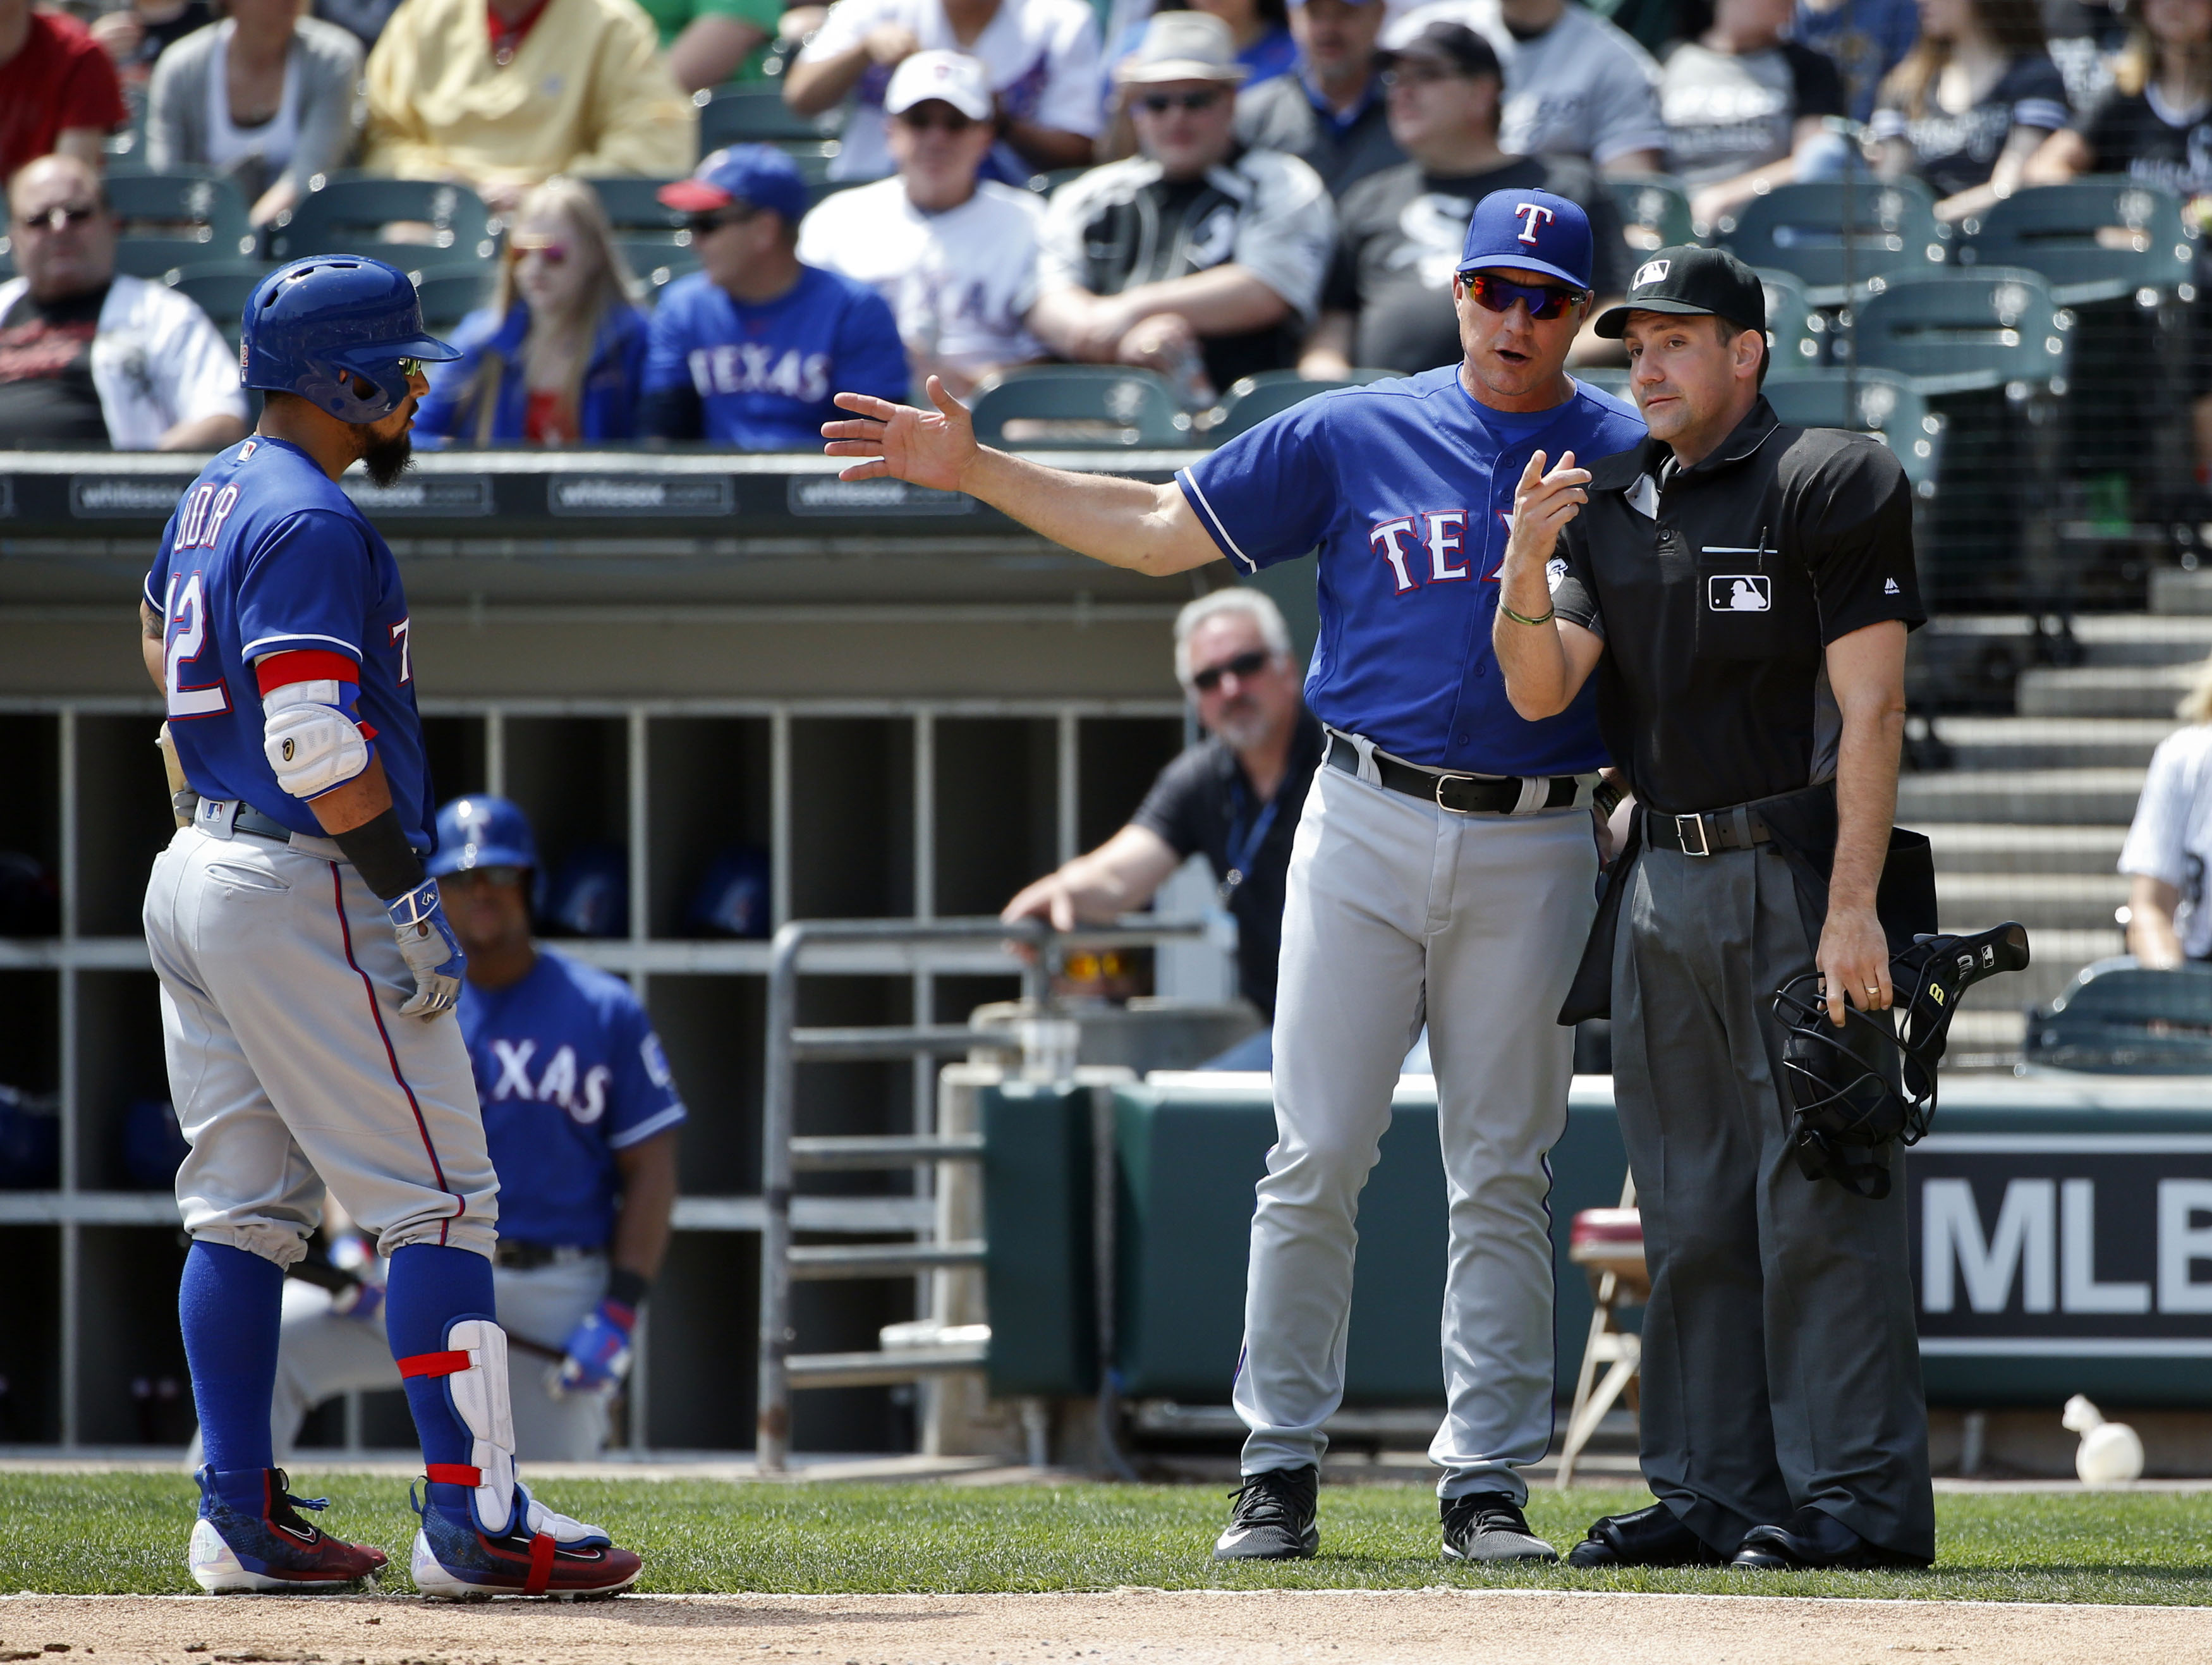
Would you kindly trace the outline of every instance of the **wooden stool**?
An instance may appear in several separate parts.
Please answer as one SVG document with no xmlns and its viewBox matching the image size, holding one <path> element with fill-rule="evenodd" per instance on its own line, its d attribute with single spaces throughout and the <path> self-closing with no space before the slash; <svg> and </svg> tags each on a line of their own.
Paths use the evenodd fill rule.
<svg viewBox="0 0 2212 1665">
<path fill-rule="evenodd" d="M 1645 1303 L 1650 1289 L 1633 1177 L 1626 1178 L 1619 1207 L 1581 1210 L 1573 1218 L 1569 1258 L 1583 1267 L 1591 1280 L 1595 1307 L 1559 1466 L 1556 1485 L 1562 1490 L 1571 1486 L 1574 1465 L 1607 1411 L 1620 1399 L 1633 1411 L 1637 1403 L 1635 1384 L 1640 1364 L 1640 1336 L 1619 1327 L 1620 1310 Z M 1601 1381 L 1596 1378 L 1600 1364 L 1607 1367 Z"/>
</svg>

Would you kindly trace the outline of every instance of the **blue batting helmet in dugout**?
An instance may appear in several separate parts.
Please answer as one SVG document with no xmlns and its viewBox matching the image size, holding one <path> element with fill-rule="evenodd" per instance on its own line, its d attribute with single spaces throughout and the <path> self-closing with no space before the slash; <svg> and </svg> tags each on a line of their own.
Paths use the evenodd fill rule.
<svg viewBox="0 0 2212 1665">
<path fill-rule="evenodd" d="M 535 870 L 539 864 L 532 831 L 526 813 L 511 800 L 486 794 L 471 794 L 450 801 L 439 811 L 436 819 L 437 848 L 425 865 L 430 878 L 441 878 L 454 872 L 487 866 L 511 866 Z"/>
<path fill-rule="evenodd" d="M 343 422 L 376 422 L 398 408 L 410 391 L 401 361 L 450 362 L 461 356 L 457 349 L 425 332 L 416 289 L 404 272 L 365 256 L 321 255 L 293 261 L 265 276 L 248 299 L 242 315 L 240 383 L 245 387 L 298 394 Z M 364 398 L 354 392 L 349 379 L 356 375 L 375 384 L 376 396 Z"/>
<path fill-rule="evenodd" d="M 1478 202 L 1470 221 L 1457 272 L 1462 274 L 1482 270 L 1510 269 L 1537 271 L 1589 291 L 1593 288 L 1594 238 L 1588 216 L 1577 203 L 1548 191 L 1533 188 L 1493 191 Z"/>
</svg>

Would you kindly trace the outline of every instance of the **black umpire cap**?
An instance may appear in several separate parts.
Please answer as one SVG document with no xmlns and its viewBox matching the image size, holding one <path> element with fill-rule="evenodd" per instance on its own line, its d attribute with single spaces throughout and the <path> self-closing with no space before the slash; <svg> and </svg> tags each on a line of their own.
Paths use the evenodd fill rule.
<svg viewBox="0 0 2212 1665">
<path fill-rule="evenodd" d="M 1600 315 L 1593 327 L 1600 337 L 1620 338 L 1631 313 L 1640 311 L 1675 314 L 1718 316 L 1747 328 L 1764 331 L 1766 325 L 1765 289 L 1756 274 L 1727 251 L 1692 245 L 1662 248 L 1638 268 L 1625 301 Z"/>
</svg>

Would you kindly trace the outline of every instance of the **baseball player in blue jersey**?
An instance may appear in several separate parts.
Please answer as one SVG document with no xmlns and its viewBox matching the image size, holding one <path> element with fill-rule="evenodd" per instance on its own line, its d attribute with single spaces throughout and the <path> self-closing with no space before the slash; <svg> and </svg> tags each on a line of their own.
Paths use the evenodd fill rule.
<svg viewBox="0 0 2212 1665">
<path fill-rule="evenodd" d="M 934 415 L 847 393 L 837 402 L 862 418 L 823 427 L 848 479 L 886 475 L 972 494 L 1065 545 L 1112 564 L 1164 575 L 1225 558 L 1247 573 L 1319 547 L 1321 629 L 1305 691 L 1330 740 L 1298 826 L 1289 874 L 1273 1042 L 1277 1129 L 1252 1227 L 1244 1346 L 1233 1396 L 1248 1429 L 1242 1488 L 1217 1557 L 1279 1559 L 1312 1554 L 1322 1425 L 1340 1403 L 1360 1189 L 1376 1158 L 1401 1060 L 1426 1015 L 1437 1077 L 1451 1243 L 1442 1334 L 1446 1416 L 1434 1442 L 1447 1557 L 1490 1561 L 1557 1559 L 1528 1528 L 1522 1468 L 1544 1455 L 1553 1421 L 1553 1278 L 1545 1156 L 1565 1128 L 1572 1034 L 1554 1022 L 1594 910 L 1598 856 L 1592 813 L 1605 758 L 1589 702 L 1532 724 L 1511 711 L 1488 641 L 1516 482 L 1535 449 L 1601 455 L 1640 439 L 1644 427 L 1626 404 L 1568 379 L 1565 357 L 1590 302 L 1593 240 L 1583 211 L 1564 197 L 1528 189 L 1493 193 L 1475 207 L 1454 288 L 1465 357 L 1461 364 L 1310 399 L 1212 453 L 1164 486 L 1060 472 L 975 445 L 966 411 L 931 383 Z"/>
<path fill-rule="evenodd" d="M 475 794 L 449 802 L 437 816 L 437 850 L 427 864 L 468 961 L 457 1011 L 483 1109 L 486 1141 L 500 1182 L 501 1221 L 493 1273 L 498 1312 L 509 1334 L 510 1401 L 518 1457 L 578 1461 L 596 1455 L 605 1443 L 611 1394 L 627 1373 L 637 1316 L 665 1252 L 676 1188 L 676 1130 L 687 1117 L 650 1021 L 626 982 L 532 943 L 528 898 L 538 858 L 529 821 L 515 804 Z M 288 1285 L 271 1433 L 280 1459 L 290 1448 L 308 1411 L 338 1393 L 398 1385 L 375 1283 L 330 1292 L 297 1279 Z"/>
<path fill-rule="evenodd" d="M 405 468 L 422 363 L 455 356 L 426 332 L 406 275 L 373 260 L 331 255 L 290 263 L 261 282 L 244 309 L 241 382 L 269 394 L 256 434 L 215 458 L 179 501 L 145 585 L 142 613 L 145 665 L 166 698 L 168 732 L 198 808 L 155 865 L 144 908 L 174 1103 L 191 1151 L 177 1175 L 179 1205 L 191 1238 L 179 1307 L 205 1451 L 189 1566 L 210 1593 L 342 1589 L 383 1566 L 380 1551 L 332 1539 L 307 1523 L 274 1463 L 269 1430 L 285 1267 L 301 1257 L 327 1186 L 388 1257 L 387 1327 L 427 1464 L 410 1571 L 419 1589 L 437 1596 L 610 1595 L 635 1581 L 640 1561 L 599 1530 L 550 1511 L 516 1481 L 504 1335 L 495 1321 L 491 1264 L 498 1190 L 454 1006 L 465 961 L 422 860 L 433 847 L 431 793 L 413 686 L 407 606 L 392 553 L 337 482 L 356 461 L 385 484 Z"/>
</svg>

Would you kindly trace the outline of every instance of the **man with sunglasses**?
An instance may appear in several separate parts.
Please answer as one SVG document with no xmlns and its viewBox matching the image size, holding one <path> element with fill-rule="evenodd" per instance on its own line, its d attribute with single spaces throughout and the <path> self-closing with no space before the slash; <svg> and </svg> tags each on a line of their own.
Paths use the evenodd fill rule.
<svg viewBox="0 0 2212 1665">
<path fill-rule="evenodd" d="M 1180 611 L 1174 629 L 1176 671 L 1206 737 L 1166 765 L 1127 823 L 1103 844 L 1025 887 L 1005 907 L 1002 919 L 1042 918 L 1064 931 L 1080 922 L 1105 922 L 1146 906 L 1188 857 L 1202 852 L 1212 872 L 1218 900 L 1237 921 L 1239 991 L 1271 1023 L 1275 1011 L 1284 902 L 1292 839 L 1325 740 L 1319 723 L 1304 706 L 1287 624 L 1274 602 L 1257 589 L 1233 586 L 1194 600 Z M 1269 1056 L 1264 1031 L 1210 1067 L 1267 1068 Z"/>
<path fill-rule="evenodd" d="M 800 227 L 798 259 L 872 285 L 890 304 L 917 377 L 936 372 L 960 394 L 997 370 L 1045 356 L 1024 320 L 1036 300 L 1037 242 L 1043 204 L 1034 193 L 977 177 L 994 141 L 993 100 L 982 64 L 964 53 L 927 50 L 902 62 L 884 94 L 889 143 L 899 171 L 893 178 L 832 195 L 812 210 Z"/>
<path fill-rule="evenodd" d="M 500 1181 L 501 1225 L 493 1278 L 497 1311 L 509 1329 L 507 1368 L 517 1456 L 526 1461 L 583 1461 L 597 1456 L 605 1443 L 611 1396 L 628 1372 L 637 1318 L 666 1250 L 677 1188 L 676 1132 L 688 1118 L 648 1017 L 627 983 L 532 942 L 530 895 L 539 863 L 531 823 L 520 806 L 504 799 L 476 793 L 448 802 L 437 814 L 438 848 L 426 864 L 467 961 L 457 1011 L 482 1107 L 486 1144 Z M 288 1286 L 271 1435 L 281 1460 L 313 1407 L 342 1392 L 386 1390 L 399 1383 L 385 1340 L 380 1292 L 374 1283 L 321 1273 L 315 1281 L 339 1284 L 332 1296 L 296 1279 Z"/>
<path fill-rule="evenodd" d="M 841 274 L 802 263 L 795 246 L 809 196 L 794 161 L 774 147 L 754 143 L 709 155 L 692 177 L 660 188 L 659 201 L 686 214 L 702 270 L 669 283 L 652 318 L 638 420 L 641 436 L 709 442 L 752 453 L 809 448 L 836 388 L 861 385 L 885 397 L 898 398 L 909 386 L 908 365 L 890 309 L 876 290 Z"/>
<path fill-rule="evenodd" d="M 1458 326 L 1452 294 L 1463 230 L 1475 203 L 1494 191 L 1535 187 L 1582 204 L 1594 230 L 1593 283 L 1600 297 L 1616 297 L 1626 290 L 1627 251 L 1613 197 L 1582 159 L 1570 156 L 1525 157 L 1509 155 L 1497 143 L 1503 76 L 1495 52 L 1483 38 L 1458 22 L 1438 21 L 1381 58 L 1391 131 L 1412 160 L 1371 175 L 1343 196 L 1339 210 L 1340 235 L 1319 323 L 1306 344 L 1300 368 L 1311 375 L 1342 377 L 1357 365 L 1414 373 L 1457 356 Z M 1619 357 L 1616 347 L 1584 329 L 1573 362 Z"/>
<path fill-rule="evenodd" d="M 1234 135 L 1235 90 L 1246 76 L 1227 24 L 1204 11 L 1157 13 L 1137 48 L 1115 68 L 1141 154 L 1094 169 L 1057 191 L 1047 213 L 1032 331 L 1059 355 L 1070 361 L 1133 364 L 1157 369 L 1179 382 L 1193 408 L 1205 407 L 1240 377 L 1291 365 L 1314 313 L 1335 232 L 1331 203 L 1317 175 L 1297 158 L 1238 148 Z"/>
<path fill-rule="evenodd" d="M 69 444 L 82 449 L 213 451 L 244 437 L 247 414 L 234 355 L 201 307 L 179 291 L 114 270 L 118 228 L 95 166 L 70 155 L 52 155 L 23 167 L 9 185 L 9 240 L 21 275 L 0 283 L 0 446 Z"/>
<path fill-rule="evenodd" d="M 1595 910 L 1600 772 L 1607 760 L 1587 696 L 1540 722 L 1525 721 L 1509 704 L 1489 636 L 1516 482 L 1535 451 L 1600 455 L 1627 447 L 1644 429 L 1626 404 L 1570 380 L 1564 367 L 1592 291 L 1592 228 L 1574 202 L 1534 189 L 1498 192 L 1476 205 L 1463 244 L 1456 294 L 1463 357 L 1447 368 L 1311 398 L 1202 457 L 1164 485 L 1060 471 L 977 446 L 966 410 L 933 386 L 932 414 L 841 393 L 854 419 L 824 426 L 830 454 L 857 459 L 844 477 L 888 476 L 969 493 L 1065 546 L 1115 566 L 1167 576 L 1225 558 L 1244 573 L 1318 550 L 1321 631 L 1305 695 L 1330 737 L 1301 817 L 1289 872 L 1273 1051 L 1278 1139 L 1258 1188 L 1236 1405 L 1249 1429 L 1236 1513 L 1214 1552 L 1225 1559 L 1311 1556 L 1324 1425 L 1341 1402 L 1358 1196 L 1376 1156 L 1403 1058 L 1426 1014 L 1449 1194 L 1449 1249 L 1443 1330 L 1445 1418 L 1434 1442 L 1447 1557 L 1485 1561 L 1557 1559 L 1528 1528 L 1522 1470 L 1547 1450 L 1553 1421 L 1553 1279 L 1545 1156 L 1565 1129 L 1573 1036 L 1555 1022 Z"/>
</svg>

